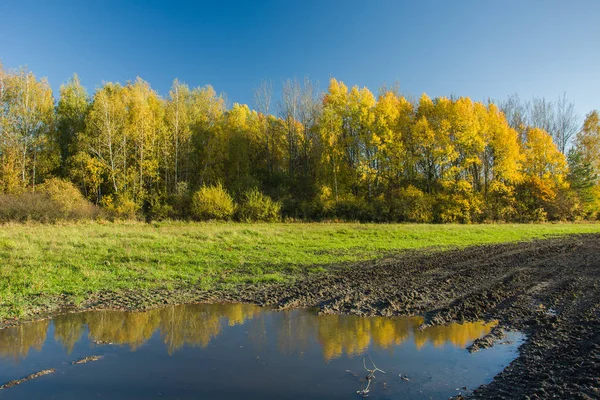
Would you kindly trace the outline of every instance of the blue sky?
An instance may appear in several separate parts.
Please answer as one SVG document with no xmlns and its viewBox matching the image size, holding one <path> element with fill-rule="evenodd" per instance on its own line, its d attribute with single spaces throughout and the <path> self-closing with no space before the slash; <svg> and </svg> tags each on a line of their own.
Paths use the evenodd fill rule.
<svg viewBox="0 0 600 400">
<path fill-rule="evenodd" d="M 2 0 L 0 23 L 0 59 L 7 68 L 26 65 L 38 76 L 47 76 L 55 90 L 76 71 L 90 92 L 104 81 L 126 81 L 141 76 L 163 95 L 167 94 L 172 81 L 176 77 L 192 86 L 212 84 L 218 92 L 226 92 L 229 102 L 253 103 L 253 89 L 263 79 L 271 79 L 278 88 L 284 79 L 309 77 L 325 90 L 330 77 L 341 79 L 348 85 L 366 86 L 375 92 L 381 85 L 399 83 L 402 91 L 417 96 L 426 91 L 430 96 L 466 95 L 478 100 L 503 99 L 515 92 L 525 99 L 540 95 L 554 101 L 564 90 L 581 115 L 600 106 L 600 0 L 547 1 L 525 0 L 518 1 L 466 0 L 363 1 L 343 0 L 188 2 L 106 0 L 52 1 Z"/>
</svg>

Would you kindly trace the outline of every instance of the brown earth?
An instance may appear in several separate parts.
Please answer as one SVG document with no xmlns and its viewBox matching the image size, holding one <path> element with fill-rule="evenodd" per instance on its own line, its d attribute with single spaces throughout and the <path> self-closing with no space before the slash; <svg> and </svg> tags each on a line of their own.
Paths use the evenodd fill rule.
<svg viewBox="0 0 600 400">
<path fill-rule="evenodd" d="M 516 359 L 489 384 L 479 387 L 471 394 L 472 398 L 498 399 L 509 398 L 542 398 L 581 399 L 600 398 L 600 235 L 581 235 L 567 238 L 512 244 L 476 247 L 427 255 L 415 253 L 339 270 L 324 276 L 310 277 L 290 287 L 277 286 L 242 294 L 239 299 L 283 308 L 318 306 L 322 313 L 348 313 L 362 315 L 384 315 L 424 314 L 428 324 L 442 324 L 454 321 L 471 321 L 481 319 L 497 319 L 503 329 L 523 331 L 528 338 Z M 490 345 L 503 334 L 498 328 L 471 347 L 472 352 Z"/>
<path fill-rule="evenodd" d="M 284 308 L 303 307 L 319 307 L 321 313 L 345 313 L 361 315 L 425 315 L 426 324 L 443 324 L 454 321 L 499 320 L 499 327 L 470 346 L 470 352 L 487 347 L 503 336 L 503 330 L 519 330 L 527 334 L 527 340 L 520 348 L 520 355 L 489 384 L 477 388 L 469 397 L 491 399 L 528 398 L 546 398 L 581 399 L 600 398 L 600 235 L 591 234 L 513 244 L 474 247 L 466 249 L 432 253 L 408 252 L 395 257 L 350 266 L 332 267 L 328 273 L 308 276 L 291 284 L 251 286 L 233 291 L 206 292 L 195 288 L 119 293 L 102 293 L 94 296 L 78 309 L 103 308 L 137 310 L 168 304 L 200 302 L 241 301 Z"/>
</svg>

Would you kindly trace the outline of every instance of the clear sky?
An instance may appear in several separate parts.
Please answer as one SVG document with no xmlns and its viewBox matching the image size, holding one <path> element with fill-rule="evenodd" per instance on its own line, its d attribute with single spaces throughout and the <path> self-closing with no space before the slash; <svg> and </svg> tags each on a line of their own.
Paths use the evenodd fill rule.
<svg viewBox="0 0 600 400">
<path fill-rule="evenodd" d="M 211 1 L 202 2 L 102 0 L 54 1 L 1 0 L 0 5 L 0 59 L 7 68 L 26 65 L 38 76 L 47 76 L 55 90 L 76 71 L 90 93 L 104 81 L 126 82 L 140 75 L 165 96 L 175 76 L 192 86 L 212 84 L 218 92 L 226 92 L 229 102 L 253 103 L 253 89 L 263 79 L 271 79 L 278 88 L 284 79 L 309 77 L 325 90 L 330 77 L 341 79 L 348 85 L 368 86 L 375 93 L 381 85 L 399 82 L 402 92 L 415 95 L 426 92 L 431 96 L 469 96 L 476 100 L 503 99 L 513 92 L 528 100 L 535 95 L 555 100 L 564 90 L 581 115 L 600 106 L 600 0 L 519 0 L 408 1 L 298 0 Z"/>
</svg>

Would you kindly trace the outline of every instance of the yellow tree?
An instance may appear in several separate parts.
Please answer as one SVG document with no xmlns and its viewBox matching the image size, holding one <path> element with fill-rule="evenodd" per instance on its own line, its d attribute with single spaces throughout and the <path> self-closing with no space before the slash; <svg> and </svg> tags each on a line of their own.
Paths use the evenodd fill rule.
<svg viewBox="0 0 600 400">
<path fill-rule="evenodd" d="M 569 153 L 569 182 L 576 193 L 583 207 L 583 214 L 588 218 L 596 218 L 600 217 L 600 183 L 599 179 L 600 175 L 600 117 L 598 111 L 594 110 L 587 115 L 584 122 L 581 130 L 576 136 L 575 145 Z"/>
<path fill-rule="evenodd" d="M 104 194 L 118 194 L 126 189 L 127 185 L 126 177 L 128 168 L 127 149 L 127 137 L 125 133 L 125 127 L 127 115 L 125 93 L 122 85 L 111 83 L 105 83 L 94 95 L 91 107 L 86 119 L 86 131 L 80 142 L 80 149 L 96 160 L 96 164 L 106 171 L 109 185 Z"/>
<path fill-rule="evenodd" d="M 594 110 L 587 115 L 584 121 L 583 127 L 576 137 L 576 148 L 581 154 L 583 161 L 591 165 L 596 175 L 600 175 L 600 115 L 598 111 Z"/>
<path fill-rule="evenodd" d="M 504 115 L 494 104 L 490 104 L 485 116 L 480 113 L 480 118 L 485 119 L 481 124 L 485 127 L 484 134 L 486 145 L 482 155 L 483 191 L 488 212 L 488 218 L 496 220 L 508 220 L 514 218 L 516 210 L 515 186 L 522 182 L 522 166 L 523 156 L 519 142 L 519 133 L 510 127 Z"/>
<path fill-rule="evenodd" d="M 541 181 L 555 187 L 561 185 L 564 181 L 567 170 L 567 165 L 565 157 L 558 149 L 553 141 L 551 136 L 544 130 L 537 128 L 529 128 L 526 133 L 526 140 L 524 144 L 524 157 L 523 170 L 525 174 L 536 177 Z"/>
<path fill-rule="evenodd" d="M 191 127 L 189 121 L 189 114 L 190 92 L 189 87 L 175 79 L 174 81 L 167 100 L 165 116 L 166 128 L 170 144 L 167 148 L 165 158 L 169 160 L 170 165 L 167 169 L 167 176 L 172 176 L 173 188 L 176 188 L 178 183 L 182 176 L 185 181 L 187 177 L 189 166 L 189 158 L 191 154 Z"/>
<path fill-rule="evenodd" d="M 348 138 L 350 148 L 356 159 L 353 163 L 357 171 L 354 192 L 358 195 L 358 183 L 362 186 L 366 186 L 366 192 L 370 198 L 373 194 L 373 186 L 376 180 L 378 173 L 378 145 L 381 144 L 381 139 L 374 131 L 374 120 L 375 122 L 374 107 L 376 102 L 374 96 L 366 87 L 361 89 L 355 86 L 350 91 L 348 98 L 349 124 L 347 126 L 346 138 Z"/>
<path fill-rule="evenodd" d="M 35 190 L 35 185 L 40 182 L 54 170 L 59 165 L 59 155 L 56 140 L 53 140 L 54 120 L 54 100 L 50 86 L 46 79 L 37 80 L 32 73 L 23 69 L 12 72 L 3 71 L 0 65 L 0 136 L 0 156 L 2 180 L 2 187 L 4 191 L 16 191 L 23 188 L 29 187 Z"/>
<path fill-rule="evenodd" d="M 258 119 L 256 112 L 251 111 L 248 106 L 235 103 L 232 108 L 226 114 L 223 126 L 227 147 L 225 150 L 226 154 L 226 162 L 225 169 L 226 183 L 230 191 L 235 192 L 239 192 L 249 188 L 255 186 L 256 182 L 251 178 L 251 170 L 252 168 L 250 156 L 253 137 L 257 136 L 257 126 L 253 126 Z"/>
<path fill-rule="evenodd" d="M 336 202 L 340 194 L 342 194 L 350 184 L 351 178 L 350 172 L 354 158 L 352 157 L 353 153 L 348 147 L 348 140 L 346 132 L 349 124 L 347 114 L 348 88 L 341 82 L 339 82 L 335 79 L 331 79 L 328 90 L 323 99 L 323 112 L 320 127 L 321 141 L 324 147 L 323 158 L 325 164 L 329 166 L 330 173 L 325 173 L 331 177 L 331 183 L 325 187 L 333 187 L 333 194 Z"/>
<path fill-rule="evenodd" d="M 519 143 L 519 133 L 510 127 L 503 113 L 494 104 L 490 104 L 488 108 L 486 128 L 486 146 L 484 158 L 485 181 L 487 183 L 493 180 L 499 181 L 508 184 L 515 184 L 520 182 L 522 178 L 521 171 L 521 166 L 523 159 L 523 155 Z"/>
<path fill-rule="evenodd" d="M 446 178 L 452 164 L 459 156 L 450 137 L 451 123 L 448 116 L 451 105 L 451 101 L 445 98 L 438 98 L 434 103 L 425 93 L 420 98 L 416 114 L 416 121 L 413 126 L 410 137 L 410 146 L 413 153 L 412 157 L 416 162 L 416 170 L 420 174 L 427 192 L 431 194 L 438 179 Z"/>
<path fill-rule="evenodd" d="M 374 109 L 376 102 L 372 93 L 366 88 L 359 89 L 356 85 L 350 90 L 341 82 L 331 78 L 328 93 L 324 96 L 321 130 L 322 138 L 329 160 L 333 163 L 335 194 L 347 188 L 351 189 L 352 194 L 358 195 L 362 183 L 366 188 L 369 194 L 372 190 L 374 179 L 377 175 L 378 147 L 380 139 L 375 132 L 375 116 Z"/>
<path fill-rule="evenodd" d="M 524 158 L 523 165 L 524 180 L 518 189 L 518 205 L 521 209 L 521 216 L 526 219 L 540 221 L 548 218 L 548 212 L 552 209 L 559 190 L 568 186 L 565 181 L 567 170 L 567 163 L 565 157 L 558 149 L 549 134 L 544 130 L 537 128 L 528 128 L 525 134 L 525 141 L 523 147 Z"/>
<path fill-rule="evenodd" d="M 453 172 L 457 179 L 466 179 L 474 188 L 479 189 L 481 185 L 480 178 L 480 169 L 482 162 L 480 157 L 485 147 L 485 142 L 483 134 L 485 128 L 478 117 L 479 114 L 485 114 L 485 106 L 479 103 L 473 103 L 469 97 L 461 97 L 450 106 L 451 132 L 454 145 L 459 156 L 453 164 Z"/>
<path fill-rule="evenodd" d="M 225 102 L 222 96 L 218 95 L 211 85 L 205 87 L 192 89 L 190 97 L 189 121 L 192 137 L 192 154 L 190 158 L 189 175 L 186 179 L 193 185 L 200 186 L 206 183 L 213 183 L 223 177 L 223 162 L 226 151 L 225 143 L 223 139 L 222 122 L 225 111 Z"/>
<path fill-rule="evenodd" d="M 156 92 L 152 90 L 149 84 L 138 77 L 135 82 L 126 86 L 125 93 L 127 108 L 127 115 L 125 129 L 128 141 L 133 146 L 127 150 L 131 166 L 129 178 L 129 192 L 140 206 L 146 200 L 149 190 L 157 188 L 158 175 L 162 144 L 164 140 L 164 110 L 162 101 Z"/>
<path fill-rule="evenodd" d="M 77 146 L 77 137 L 85 131 L 85 119 L 89 106 L 89 98 L 86 90 L 81 84 L 78 77 L 75 73 L 66 85 L 61 85 L 60 90 L 60 97 L 56 108 L 57 126 L 57 141 L 60 149 L 61 161 L 61 175 L 66 175 L 68 166 L 71 156 L 75 153 Z"/>
<path fill-rule="evenodd" d="M 400 182 L 403 176 L 404 171 L 410 169 L 410 161 L 407 156 L 405 143 L 410 135 L 412 121 L 413 105 L 403 97 L 399 96 L 394 91 L 386 91 L 379 98 L 374 108 L 373 135 L 373 142 L 377 147 L 377 176 L 384 179 L 388 190 L 399 188 Z"/>
</svg>

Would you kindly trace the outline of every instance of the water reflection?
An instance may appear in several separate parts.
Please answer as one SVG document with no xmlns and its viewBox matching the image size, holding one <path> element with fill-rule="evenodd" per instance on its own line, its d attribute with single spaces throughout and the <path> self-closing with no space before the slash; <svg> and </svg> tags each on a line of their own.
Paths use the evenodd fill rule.
<svg viewBox="0 0 600 400">
<path fill-rule="evenodd" d="M 86 331 L 93 342 L 127 346 L 133 351 L 145 343 L 158 331 L 168 353 L 172 354 L 184 346 L 205 347 L 227 327 L 239 326 L 253 319 L 247 328 L 247 334 L 252 343 L 259 348 L 267 343 L 267 330 L 264 317 L 273 311 L 248 304 L 220 304 L 172 306 L 154 310 L 133 313 L 110 311 L 99 311 L 62 315 L 54 318 L 54 338 L 69 354 Z M 314 341 L 319 342 L 324 360 L 328 361 L 343 355 L 352 356 L 364 353 L 371 345 L 384 349 L 392 348 L 412 338 L 416 348 L 420 349 L 428 343 L 436 347 L 448 344 L 463 348 L 472 340 L 487 334 L 495 324 L 479 322 L 431 327 L 421 330 L 417 328 L 424 322 L 422 317 L 387 318 L 377 317 L 368 318 L 334 315 L 317 316 L 305 310 L 294 310 L 281 313 L 271 329 L 275 330 L 278 351 L 282 354 L 300 353 L 309 348 Z M 0 330 L 0 357 L 18 359 L 26 358 L 31 349 L 40 350 L 45 341 L 50 321 L 41 321 Z"/>
<path fill-rule="evenodd" d="M 27 357 L 31 349 L 40 351 L 46 339 L 46 335 L 50 321 L 41 321 L 36 323 L 24 324 L 16 327 L 0 330 L 0 357 L 7 358 L 19 359 Z"/>
</svg>

